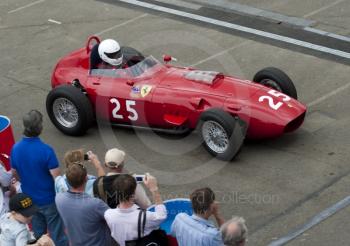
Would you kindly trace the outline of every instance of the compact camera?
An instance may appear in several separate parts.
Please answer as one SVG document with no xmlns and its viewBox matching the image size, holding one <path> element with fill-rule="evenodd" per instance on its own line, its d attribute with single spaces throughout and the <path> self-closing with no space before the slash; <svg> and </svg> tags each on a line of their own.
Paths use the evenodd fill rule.
<svg viewBox="0 0 350 246">
<path fill-rule="evenodd" d="M 145 178 L 145 175 L 134 175 L 134 177 L 137 183 L 143 182 Z"/>
</svg>

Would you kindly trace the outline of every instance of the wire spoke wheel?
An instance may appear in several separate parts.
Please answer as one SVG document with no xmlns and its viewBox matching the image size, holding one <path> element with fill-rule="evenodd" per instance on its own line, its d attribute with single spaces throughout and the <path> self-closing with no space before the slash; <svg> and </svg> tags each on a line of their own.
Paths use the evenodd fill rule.
<svg viewBox="0 0 350 246">
<path fill-rule="evenodd" d="M 53 110 L 54 116 L 59 123 L 63 126 L 69 128 L 75 127 L 77 125 L 79 118 L 78 110 L 77 109 L 73 102 L 72 102 L 66 98 L 61 98 L 56 99 L 53 104 Z"/>
<path fill-rule="evenodd" d="M 78 88 L 72 85 L 66 84 L 68 85 L 61 85 L 54 88 L 50 91 L 46 98 L 46 109 L 50 118 L 52 122 L 56 127 L 59 130 L 65 134 L 72 136 L 80 136 L 85 134 L 88 129 L 92 126 L 94 119 L 94 114 L 92 106 L 90 101 L 86 94 L 84 94 L 81 88 Z"/>
<path fill-rule="evenodd" d="M 229 138 L 227 133 L 223 127 L 218 123 L 214 121 L 209 120 L 204 122 L 202 128 L 202 135 L 205 142 L 210 149 L 218 154 L 223 153 L 228 149 L 229 145 Z"/>
</svg>

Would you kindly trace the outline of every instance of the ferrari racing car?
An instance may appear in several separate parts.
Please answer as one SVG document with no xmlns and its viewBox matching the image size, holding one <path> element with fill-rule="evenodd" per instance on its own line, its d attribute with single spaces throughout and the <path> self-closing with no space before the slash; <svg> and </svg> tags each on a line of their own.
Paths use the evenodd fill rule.
<svg viewBox="0 0 350 246">
<path fill-rule="evenodd" d="M 306 107 L 297 100 L 297 92 L 291 79 L 280 69 L 269 67 L 257 72 L 252 81 L 245 80 L 213 71 L 203 71 L 188 67 L 179 67 L 170 64 L 172 56 L 164 56 L 164 62 L 160 62 L 152 56 L 145 57 L 141 52 L 129 47 L 122 47 L 121 50 L 128 64 L 128 68 L 118 69 L 102 69 L 97 66 L 101 61 L 97 51 L 100 41 L 99 37 L 93 36 L 87 40 L 85 47 L 79 49 L 62 58 L 57 64 L 52 74 L 52 88 L 47 97 L 46 104 L 47 112 L 53 124 L 65 134 L 74 136 L 83 135 L 93 124 L 97 118 L 109 122 L 114 125 L 135 128 L 145 128 L 174 134 L 185 134 L 196 129 L 202 139 L 204 147 L 213 155 L 222 160 L 231 160 L 239 151 L 245 138 L 257 139 L 266 138 L 272 138 L 298 129 L 304 121 Z"/>
</svg>

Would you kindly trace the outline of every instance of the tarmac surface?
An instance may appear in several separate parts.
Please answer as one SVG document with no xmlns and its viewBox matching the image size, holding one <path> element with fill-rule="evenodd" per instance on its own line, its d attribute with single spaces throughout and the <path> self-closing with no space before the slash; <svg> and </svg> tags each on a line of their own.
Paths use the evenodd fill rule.
<svg viewBox="0 0 350 246">
<path fill-rule="evenodd" d="M 273 241 L 289 234 L 332 205 L 349 196 L 350 174 L 350 148 L 349 59 L 275 40 L 211 25 L 166 13 L 140 7 L 116 0 L 101 1 L 3 0 L 0 4 L 0 113 L 11 118 L 16 139 L 20 140 L 22 131 L 22 115 L 32 109 L 38 109 L 44 113 L 44 131 L 41 138 L 54 147 L 61 161 L 65 151 L 82 147 L 97 153 L 102 161 L 106 150 L 114 146 L 124 149 L 128 155 L 126 166 L 129 171 L 140 174 L 149 171 L 157 176 L 164 198 L 186 197 L 194 189 L 205 186 L 211 187 L 216 193 L 223 215 L 227 219 L 234 215 L 244 216 L 250 232 L 248 245 L 267 245 Z M 98 125 L 89 130 L 88 134 L 80 138 L 66 136 L 57 130 L 49 120 L 45 108 L 45 100 L 50 88 L 50 78 L 52 70 L 59 58 L 84 45 L 87 37 L 96 33 L 102 38 L 115 38 L 123 45 L 130 46 L 161 59 L 163 54 L 170 54 L 177 58 L 179 65 L 193 65 L 201 69 L 219 71 L 251 80 L 255 73 L 264 67 L 275 66 L 285 71 L 295 83 L 300 101 L 308 105 L 308 112 L 303 126 L 295 132 L 276 139 L 257 142 L 247 142 L 239 155 L 233 162 L 225 163 L 212 158 L 201 146 L 196 133 L 182 139 L 163 135 Z M 146 2 L 212 18 L 223 18 L 228 22 L 305 41 L 349 53 L 349 43 L 343 40 L 310 33 L 299 28 L 277 24 L 261 18 L 235 12 L 231 14 L 217 7 L 206 6 L 200 1 L 150 1 Z M 303 5 L 304 1 L 266 1 L 228 1 L 317 22 L 312 27 L 346 37 L 349 33 L 350 1 L 324 1 L 312 0 Z M 341 210 L 288 243 L 288 245 L 349 245 L 349 207 Z"/>
</svg>

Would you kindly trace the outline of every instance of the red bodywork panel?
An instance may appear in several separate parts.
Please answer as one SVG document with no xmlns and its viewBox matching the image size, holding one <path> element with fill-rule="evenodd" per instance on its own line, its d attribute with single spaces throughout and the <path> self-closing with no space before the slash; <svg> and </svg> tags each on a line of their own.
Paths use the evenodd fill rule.
<svg viewBox="0 0 350 246">
<path fill-rule="evenodd" d="M 69 83 L 77 79 L 86 91 L 98 117 L 120 124 L 131 124 L 137 126 L 171 129 L 178 127 L 187 127 L 191 129 L 195 128 L 202 112 L 212 108 L 220 108 L 234 116 L 238 116 L 248 124 L 247 138 L 262 138 L 275 137 L 287 132 L 294 131 L 303 123 L 306 107 L 298 101 L 264 86 L 253 82 L 219 74 L 209 83 L 193 80 L 187 73 L 198 71 L 190 68 L 159 64 L 156 65 L 138 77 L 128 78 L 119 78 L 90 75 L 89 64 L 91 45 L 89 40 L 86 46 L 67 55 L 58 62 L 52 74 L 52 88 Z"/>
</svg>

